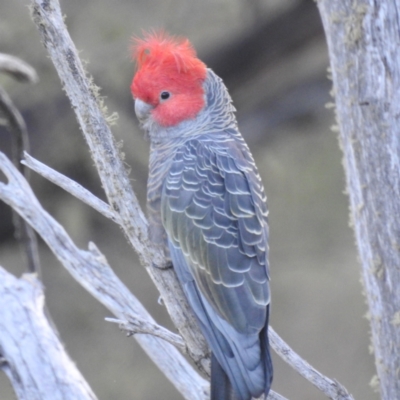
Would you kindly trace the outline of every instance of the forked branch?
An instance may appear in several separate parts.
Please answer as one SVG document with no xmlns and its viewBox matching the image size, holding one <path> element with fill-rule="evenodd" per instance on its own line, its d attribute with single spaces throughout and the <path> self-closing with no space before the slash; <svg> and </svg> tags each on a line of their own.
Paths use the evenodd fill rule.
<svg viewBox="0 0 400 400">
<path fill-rule="evenodd" d="M 18 172 L 4 154 L 0 152 L 0 169 L 8 179 L 7 183 L 0 182 L 0 199 L 10 206 L 26 221 L 30 224 L 43 239 L 61 263 L 80 284 L 119 319 L 129 322 L 144 321 L 150 324 L 155 324 L 155 321 L 136 298 L 117 277 L 109 266 L 105 257 L 93 243 L 89 243 L 89 250 L 82 250 L 77 248 L 62 226 L 49 215 L 41 206 L 24 177 Z M 205 400 L 208 392 L 208 382 L 199 376 L 174 346 L 161 339 L 151 335 L 137 335 L 136 339 L 150 357 L 183 395 L 187 399 Z"/>
</svg>

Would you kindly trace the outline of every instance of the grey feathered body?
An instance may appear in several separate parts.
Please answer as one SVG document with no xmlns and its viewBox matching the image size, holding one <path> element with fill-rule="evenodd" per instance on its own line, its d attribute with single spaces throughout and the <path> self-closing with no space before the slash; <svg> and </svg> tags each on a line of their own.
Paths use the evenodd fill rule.
<svg viewBox="0 0 400 400">
<path fill-rule="evenodd" d="M 216 359 L 229 378 L 237 398 L 244 400 L 268 391 L 272 380 L 272 366 L 269 351 L 267 330 L 270 298 L 268 267 L 268 232 L 266 199 L 260 177 L 249 150 L 238 130 L 231 99 L 221 79 L 209 69 L 204 84 L 206 105 L 194 120 L 185 121 L 175 127 L 163 128 L 152 122 L 145 126 L 151 139 L 150 167 L 148 185 L 148 207 L 151 238 L 158 243 L 165 243 L 184 291 Z"/>
</svg>

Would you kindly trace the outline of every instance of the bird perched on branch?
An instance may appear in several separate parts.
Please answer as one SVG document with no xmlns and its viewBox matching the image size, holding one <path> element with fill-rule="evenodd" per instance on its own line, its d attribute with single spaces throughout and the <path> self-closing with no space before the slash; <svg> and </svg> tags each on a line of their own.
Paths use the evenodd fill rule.
<svg viewBox="0 0 400 400">
<path fill-rule="evenodd" d="M 270 298 L 269 280 L 267 206 L 263 186 L 252 156 L 238 129 L 231 98 L 221 79 L 199 59 L 189 41 L 164 34 L 148 34 L 142 39 L 135 40 L 134 56 L 137 66 L 131 89 L 135 102 L 135 112 L 151 143 L 150 164 L 147 197 L 151 239 L 157 243 L 165 243 L 180 283 L 212 352 L 211 373 L 211 400 L 247 400 L 269 392 L 273 373 L 268 340 L 268 325 Z"/>
</svg>

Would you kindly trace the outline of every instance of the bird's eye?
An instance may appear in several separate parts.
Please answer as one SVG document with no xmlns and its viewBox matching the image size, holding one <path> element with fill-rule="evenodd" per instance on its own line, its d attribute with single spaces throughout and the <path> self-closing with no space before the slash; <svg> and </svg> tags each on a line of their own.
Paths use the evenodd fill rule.
<svg viewBox="0 0 400 400">
<path fill-rule="evenodd" d="M 161 100 L 166 100 L 170 97 L 170 93 L 168 91 L 165 91 L 161 92 L 160 96 Z"/>
</svg>

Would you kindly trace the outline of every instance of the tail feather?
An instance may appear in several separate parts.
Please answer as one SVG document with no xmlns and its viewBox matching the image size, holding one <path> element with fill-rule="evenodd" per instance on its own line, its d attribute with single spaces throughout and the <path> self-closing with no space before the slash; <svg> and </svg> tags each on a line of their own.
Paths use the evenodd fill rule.
<svg viewBox="0 0 400 400">
<path fill-rule="evenodd" d="M 265 379 L 265 396 L 267 396 L 270 390 L 273 378 L 273 368 L 270 350 L 268 334 L 269 305 L 267 311 L 267 317 L 266 319 L 267 323 L 263 330 L 261 331 L 260 335 L 260 339 L 262 355 L 264 361 Z"/>
<path fill-rule="evenodd" d="M 183 254 L 179 249 L 170 244 L 170 250 L 174 263 L 174 267 L 190 304 L 194 311 L 203 332 L 212 351 L 211 374 L 211 400 L 250 400 L 252 396 L 258 397 L 263 393 L 268 394 L 272 381 L 273 372 L 268 339 L 268 327 L 269 305 L 266 312 L 265 326 L 259 334 L 240 334 L 221 317 L 205 299 L 199 291 L 190 273 L 184 269 L 185 261 Z"/>
<path fill-rule="evenodd" d="M 210 400 L 238 400 L 234 392 L 231 384 L 229 380 L 228 376 L 223 369 L 216 358 L 212 352 L 211 357 L 211 396 Z"/>
</svg>

